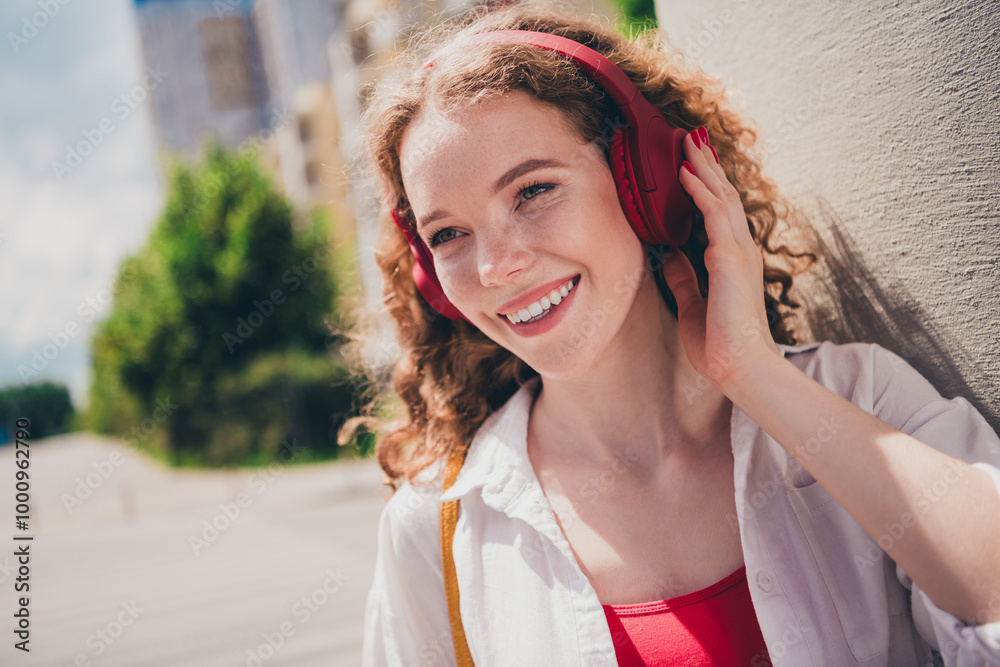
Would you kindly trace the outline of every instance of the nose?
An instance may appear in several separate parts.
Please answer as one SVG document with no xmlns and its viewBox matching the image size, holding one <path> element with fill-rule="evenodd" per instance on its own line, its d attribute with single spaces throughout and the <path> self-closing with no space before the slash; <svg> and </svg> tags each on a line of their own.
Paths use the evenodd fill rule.
<svg viewBox="0 0 1000 667">
<path fill-rule="evenodd" d="M 485 230 L 478 235 L 477 242 L 478 267 L 480 279 L 485 287 L 507 284 L 515 280 L 522 271 L 529 266 L 534 256 L 533 252 L 527 247 L 518 233 L 507 225 L 493 224 L 489 230 Z"/>
</svg>

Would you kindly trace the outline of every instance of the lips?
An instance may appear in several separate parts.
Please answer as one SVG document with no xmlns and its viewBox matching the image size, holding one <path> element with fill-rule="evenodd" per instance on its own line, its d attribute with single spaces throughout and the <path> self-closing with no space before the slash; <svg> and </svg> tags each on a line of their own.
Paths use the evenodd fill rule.
<svg viewBox="0 0 1000 667">
<path fill-rule="evenodd" d="M 575 277 L 559 286 L 517 311 L 505 315 L 512 324 L 517 324 L 523 322 L 532 322 L 545 316 L 548 312 L 562 301 L 576 285 L 579 279 Z"/>
<path fill-rule="evenodd" d="M 573 312 L 575 302 L 579 292 L 586 288 L 581 285 L 582 277 L 578 274 L 562 285 L 557 285 L 557 294 L 560 300 L 558 304 L 554 304 L 550 299 L 548 309 L 542 309 L 538 315 L 532 317 L 530 310 L 524 309 L 530 317 L 522 322 L 514 313 L 500 314 L 511 333 L 518 337 L 528 339 L 541 336 L 559 326 L 560 322 Z M 537 305 L 534 310 L 541 309 L 541 297 L 537 302 L 531 302 Z M 566 292 L 566 297 L 561 296 L 564 288 Z M 568 284 L 572 284 L 573 288 L 569 289 Z"/>
<path fill-rule="evenodd" d="M 568 276 L 547 283 L 525 293 L 517 298 L 507 302 L 498 309 L 497 314 L 502 317 L 513 318 L 520 321 L 535 316 L 548 309 L 553 302 L 557 303 L 563 296 L 562 289 L 567 287 L 567 292 L 579 281 L 580 275 Z M 543 297 L 549 302 L 549 306 L 544 305 L 542 301 Z M 559 299 L 553 299 L 553 292 L 557 295 Z M 519 317 L 526 312 L 528 317 Z M 532 310 L 538 311 L 532 314 Z"/>
</svg>

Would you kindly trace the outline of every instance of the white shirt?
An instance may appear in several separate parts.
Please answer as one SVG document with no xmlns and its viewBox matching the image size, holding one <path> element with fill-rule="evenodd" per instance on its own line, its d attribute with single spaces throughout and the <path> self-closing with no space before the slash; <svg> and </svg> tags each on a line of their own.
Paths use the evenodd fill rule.
<svg viewBox="0 0 1000 667">
<path fill-rule="evenodd" d="M 615 649 L 601 601 L 576 560 L 526 456 L 528 416 L 540 382 L 536 377 L 486 420 L 477 433 L 455 484 L 442 497 L 441 486 L 402 485 L 389 500 L 381 516 L 375 578 L 366 606 L 363 658 L 364 667 L 424 667 L 455 664 L 443 581 L 440 539 L 440 502 L 461 498 L 453 545 L 463 624 L 476 667 L 617 667 Z M 931 665 L 931 647 L 939 649 L 947 666 L 1000 665 L 1000 622 L 971 626 L 938 608 L 791 455 L 734 405 L 731 426 L 737 515 L 751 600 L 773 665 Z M 786 358 L 813 379 L 904 433 L 990 473 L 1000 492 L 1000 440 L 979 413 L 963 397 L 947 401 L 903 359 L 876 344 L 778 346 Z M 953 470 L 915 501 L 918 509 L 929 506 L 958 478 Z M 879 539 L 887 548 L 904 526 L 889 526 Z M 830 440 L 837 423 L 820 424 L 816 440 Z M 420 479 L 432 479 L 437 466 L 423 472 Z M 1000 610 L 999 590 L 990 603 Z"/>
</svg>

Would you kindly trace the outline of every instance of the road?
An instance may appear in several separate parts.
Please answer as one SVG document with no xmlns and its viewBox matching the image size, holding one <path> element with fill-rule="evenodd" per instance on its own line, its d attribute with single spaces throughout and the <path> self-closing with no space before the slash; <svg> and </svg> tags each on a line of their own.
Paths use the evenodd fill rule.
<svg viewBox="0 0 1000 667">
<path fill-rule="evenodd" d="M 0 447 L 0 551 L 0 665 L 15 667 L 276 667 L 356 667 L 360 662 L 364 602 L 372 580 L 378 519 L 386 494 L 377 465 L 370 461 L 288 466 L 275 464 L 271 470 L 176 471 L 164 467 L 117 440 L 81 432 L 32 443 L 30 463 L 32 501 L 28 532 L 14 529 L 14 447 Z M 30 543 L 30 654 L 14 649 L 15 595 L 16 547 Z M 35 535 L 32 542 L 14 542 L 14 535 Z"/>
</svg>

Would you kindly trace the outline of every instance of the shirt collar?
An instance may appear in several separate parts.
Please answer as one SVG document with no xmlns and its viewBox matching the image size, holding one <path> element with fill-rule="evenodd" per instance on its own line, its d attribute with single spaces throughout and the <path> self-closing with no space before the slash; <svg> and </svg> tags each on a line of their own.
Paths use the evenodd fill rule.
<svg viewBox="0 0 1000 667">
<path fill-rule="evenodd" d="M 470 446 L 464 463 L 454 483 L 441 497 L 443 503 L 464 496 L 474 489 L 481 488 L 484 501 L 495 509 L 502 509 L 497 504 L 505 498 L 509 499 L 519 491 L 512 482 L 526 482 L 534 476 L 527 454 L 527 430 L 530 411 L 540 387 L 540 378 L 536 376 L 523 384 L 503 406 L 487 418 L 477 432 Z"/>
<path fill-rule="evenodd" d="M 476 488 L 481 489 L 483 501 L 495 510 L 510 514 L 511 505 L 521 496 L 535 476 L 527 454 L 527 430 L 530 411 L 541 384 L 540 377 L 536 376 L 523 385 L 504 405 L 485 420 L 473 439 L 462 467 L 454 483 L 441 497 L 442 503 L 461 498 Z M 785 358 L 791 353 L 816 348 L 820 343 L 807 343 L 794 346 L 778 344 L 778 349 Z"/>
</svg>

